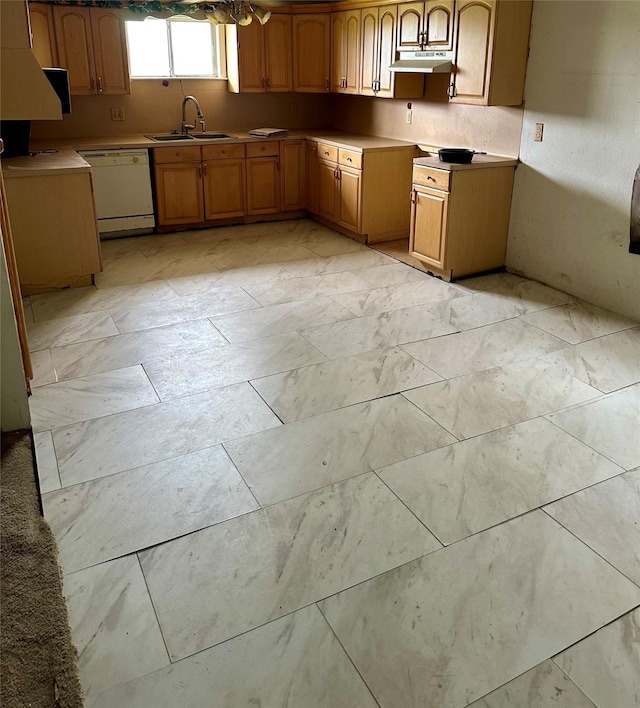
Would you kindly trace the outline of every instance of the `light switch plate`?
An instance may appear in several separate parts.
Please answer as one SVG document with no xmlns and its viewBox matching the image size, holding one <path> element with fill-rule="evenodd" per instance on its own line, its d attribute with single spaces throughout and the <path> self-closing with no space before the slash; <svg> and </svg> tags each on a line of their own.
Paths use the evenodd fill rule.
<svg viewBox="0 0 640 708">
<path fill-rule="evenodd" d="M 408 124 L 412 124 L 412 109 L 411 111 L 410 109 L 406 111 L 406 123 Z"/>
<path fill-rule="evenodd" d="M 542 142 L 543 140 L 544 123 L 536 123 L 535 126 L 534 141 L 538 142 Z"/>
<path fill-rule="evenodd" d="M 124 111 L 124 107 L 111 107 L 111 117 L 112 121 L 125 121 Z"/>
</svg>

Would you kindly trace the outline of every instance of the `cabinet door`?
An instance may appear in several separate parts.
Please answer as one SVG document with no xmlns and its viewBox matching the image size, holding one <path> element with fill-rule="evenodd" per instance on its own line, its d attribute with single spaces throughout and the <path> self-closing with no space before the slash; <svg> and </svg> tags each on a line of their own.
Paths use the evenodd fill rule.
<svg viewBox="0 0 640 708">
<path fill-rule="evenodd" d="M 367 95 L 372 96 L 376 94 L 379 65 L 378 60 L 378 30 L 379 8 L 376 7 L 372 8 L 367 8 L 362 11 L 361 30 L 361 64 L 360 91 L 362 95 Z"/>
<path fill-rule="evenodd" d="M 96 93 L 108 95 L 130 94 L 130 81 L 124 24 L 120 16 L 116 12 L 107 9 L 91 8 L 90 13 L 96 76 Z"/>
<path fill-rule="evenodd" d="M 266 88 L 264 57 L 264 38 L 265 30 L 259 22 L 255 21 L 246 26 L 237 26 L 238 63 L 239 83 L 240 92 L 247 93 L 264 92 Z"/>
<path fill-rule="evenodd" d="M 165 225 L 194 224 L 204 220 L 203 201 L 202 167 L 200 162 L 187 162 L 183 163 L 155 164 L 155 179 L 158 221 L 158 225 Z"/>
<path fill-rule="evenodd" d="M 342 92 L 344 86 L 346 70 L 346 52 L 345 43 L 346 29 L 345 25 L 346 21 L 346 12 L 336 12 L 331 14 L 331 92 Z"/>
<path fill-rule="evenodd" d="M 306 198 L 305 190 L 306 186 L 305 173 L 305 143 L 299 139 L 289 141 L 282 141 L 280 145 L 281 165 L 281 211 L 304 209 Z"/>
<path fill-rule="evenodd" d="M 325 217 L 337 222 L 339 215 L 339 187 L 337 177 L 337 167 L 336 163 L 318 159 L 317 164 L 318 213 Z"/>
<path fill-rule="evenodd" d="M 53 14 L 58 55 L 61 66 L 69 71 L 70 94 L 75 95 L 81 95 L 96 93 L 95 70 L 91 31 L 90 13 L 88 8 L 68 6 L 53 6 Z"/>
<path fill-rule="evenodd" d="M 306 141 L 305 155 L 306 201 L 306 209 L 312 213 L 318 212 L 318 173 L 317 144 L 315 141 Z"/>
<path fill-rule="evenodd" d="M 302 14 L 293 16 L 294 87 L 294 91 L 303 92 L 329 92 L 330 79 L 331 39 L 329 14 Z"/>
<path fill-rule="evenodd" d="M 421 47 L 423 28 L 423 23 L 424 3 L 420 2 L 418 3 L 405 3 L 398 5 L 398 22 L 397 49 L 401 51 L 419 51 Z"/>
<path fill-rule="evenodd" d="M 448 200 L 448 193 L 434 190 L 420 190 L 413 191 L 412 199 L 410 242 L 410 253 L 420 259 L 440 269 L 444 269 Z"/>
<path fill-rule="evenodd" d="M 344 56 L 344 78 L 343 93 L 352 94 L 358 94 L 360 87 L 360 34 L 361 10 L 354 10 L 345 13 L 345 33 Z"/>
<path fill-rule="evenodd" d="M 280 190 L 279 167 L 279 157 L 254 158 L 247 159 L 247 211 L 248 215 L 268 214 L 280 211 Z"/>
<path fill-rule="evenodd" d="M 273 14 L 264 28 L 265 36 L 265 62 L 267 90 L 279 92 L 291 92 L 293 88 L 292 65 L 292 27 L 291 16 L 287 14 Z"/>
<path fill-rule="evenodd" d="M 361 199 L 362 171 L 340 167 L 339 171 L 340 209 L 339 221 L 345 226 L 355 232 L 359 232 L 361 223 Z"/>
<path fill-rule="evenodd" d="M 452 102 L 483 104 L 488 103 L 489 66 L 491 47 L 493 12 L 494 8 L 493 3 L 476 0 L 459 0 L 457 7 L 454 60 L 453 91 Z"/>
<path fill-rule="evenodd" d="M 392 98 L 394 95 L 394 88 L 395 74 L 389 70 L 389 66 L 395 61 L 395 56 L 396 50 L 395 43 L 397 15 L 397 8 L 393 6 L 380 8 L 380 13 L 378 31 L 378 48 L 379 48 L 377 60 L 378 70 L 378 95 L 382 97 L 387 97 Z"/>
<path fill-rule="evenodd" d="M 29 3 L 29 13 L 32 38 L 32 50 L 41 67 L 53 67 L 58 66 L 57 50 L 55 40 L 54 23 L 51 5 Z"/>
<path fill-rule="evenodd" d="M 453 47 L 453 0 L 427 0 L 425 7 L 425 49 L 436 50 L 451 50 Z"/>
<path fill-rule="evenodd" d="M 239 216 L 244 216 L 246 212 L 246 206 L 245 159 L 229 159 L 213 160 L 203 163 L 204 191 L 204 205 L 205 219 L 209 220 Z"/>
</svg>

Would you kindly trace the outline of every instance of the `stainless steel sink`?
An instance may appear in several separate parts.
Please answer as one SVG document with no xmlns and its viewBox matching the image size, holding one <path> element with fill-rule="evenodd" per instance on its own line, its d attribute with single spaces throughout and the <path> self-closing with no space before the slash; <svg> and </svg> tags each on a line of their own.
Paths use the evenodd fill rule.
<svg viewBox="0 0 640 708">
<path fill-rule="evenodd" d="M 221 132 L 206 132 L 202 133 L 191 133 L 193 134 L 177 133 L 151 135 L 145 136 L 157 142 L 199 139 L 210 139 L 208 140 L 235 138 L 237 136 Z"/>
<path fill-rule="evenodd" d="M 234 138 L 237 136 L 221 132 L 205 132 L 203 133 L 194 133 L 189 136 L 197 139 L 223 139 Z"/>
<path fill-rule="evenodd" d="M 173 133 L 169 134 L 151 135 L 144 136 L 151 139 L 151 140 L 163 142 L 166 141 L 175 141 L 179 140 L 192 139 L 191 135 L 179 133 Z"/>
</svg>

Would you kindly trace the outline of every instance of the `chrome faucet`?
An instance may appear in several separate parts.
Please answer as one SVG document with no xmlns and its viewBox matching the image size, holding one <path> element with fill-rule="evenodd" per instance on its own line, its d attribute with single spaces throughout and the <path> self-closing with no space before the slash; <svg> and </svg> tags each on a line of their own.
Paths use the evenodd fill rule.
<svg viewBox="0 0 640 708">
<path fill-rule="evenodd" d="M 189 95 L 185 97 L 182 103 L 182 127 L 181 132 L 188 135 L 188 130 L 195 130 L 195 120 L 193 125 L 186 122 L 186 107 L 188 102 L 192 102 L 195 106 L 202 132 L 206 132 L 206 125 L 203 114 L 198 101 L 194 96 Z"/>
</svg>

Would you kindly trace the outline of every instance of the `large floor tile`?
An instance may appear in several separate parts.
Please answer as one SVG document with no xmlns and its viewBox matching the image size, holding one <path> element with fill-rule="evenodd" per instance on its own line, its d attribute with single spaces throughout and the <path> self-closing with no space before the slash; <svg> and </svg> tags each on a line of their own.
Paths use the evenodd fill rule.
<svg viewBox="0 0 640 708">
<path fill-rule="evenodd" d="M 269 708 L 376 708 L 376 703 L 317 608 L 312 605 L 273 622 L 101 695 L 89 708 L 197 708 L 212 705 L 212 699 L 219 708 L 239 708 L 244 705 Z"/>
<path fill-rule="evenodd" d="M 280 304 L 246 311 L 229 315 L 209 318 L 215 326 L 230 342 L 240 342 L 298 330 L 309 326 L 325 324 L 355 318 L 354 314 L 328 297 L 321 296 L 314 299 Z"/>
<path fill-rule="evenodd" d="M 360 252 L 366 251 L 367 247 L 348 237 L 337 237 L 332 239 L 327 238 L 319 242 L 308 242 L 304 245 L 314 253 L 323 257 L 331 256 L 345 253 Z"/>
<path fill-rule="evenodd" d="M 32 352 L 30 356 L 33 372 L 33 378 L 30 383 L 32 389 L 42 386 L 57 382 L 58 379 L 50 350 L 42 350 L 40 351 Z"/>
<path fill-rule="evenodd" d="M 37 467 L 37 470 L 41 494 L 60 488 L 61 484 L 51 430 L 46 432 L 36 433 L 33 435 Z"/>
<path fill-rule="evenodd" d="M 577 685 L 601 708 L 637 708 L 640 704 L 640 684 L 638 680 L 640 663 L 640 609 L 636 609 L 576 644 L 553 659 Z"/>
<path fill-rule="evenodd" d="M 36 321 L 57 318 L 91 312 L 125 305 L 130 306 L 146 302 L 173 299 L 177 297 L 176 292 L 164 281 L 152 283 L 143 283 L 127 286 L 99 289 L 94 287 L 76 288 L 54 293 L 50 293 L 32 296 L 32 307 L 34 315 Z"/>
<path fill-rule="evenodd" d="M 182 297 L 167 301 L 163 301 L 139 305 L 134 307 L 128 306 L 112 309 L 111 313 L 119 330 L 123 333 L 180 323 L 192 320 L 207 318 L 212 316 L 256 308 L 260 305 L 241 288 L 217 288 L 199 295 Z"/>
<path fill-rule="evenodd" d="M 34 351 L 58 347 L 73 343 L 97 339 L 119 334 L 119 331 L 109 313 L 104 311 L 64 317 L 56 319 L 34 322 L 27 327 L 29 346 L 30 350 Z"/>
<path fill-rule="evenodd" d="M 460 439 L 471 437 L 546 414 L 600 396 L 600 392 L 577 380 L 565 372 L 538 359 L 532 359 L 467 375 L 406 392 L 405 396 Z"/>
<path fill-rule="evenodd" d="M 544 508 L 549 514 L 638 585 L 640 586 L 640 468 L 608 480 L 553 503 Z"/>
<path fill-rule="evenodd" d="M 256 509 L 258 505 L 238 472 L 221 446 L 214 447 L 69 487 L 44 495 L 45 516 L 56 536 L 60 561 L 65 574 L 161 543 Z"/>
<path fill-rule="evenodd" d="M 638 323 L 606 310 L 582 301 L 576 301 L 569 304 L 539 311 L 523 316 L 524 320 L 553 335 L 559 337 L 572 344 L 578 344 L 584 341 L 604 336 L 622 330 L 637 326 Z"/>
<path fill-rule="evenodd" d="M 305 300 L 352 291 L 367 289 L 369 285 L 355 274 L 348 271 L 301 278 L 294 278 L 281 281 L 261 283 L 244 286 L 248 293 L 262 304 L 266 306 L 295 301 Z"/>
<path fill-rule="evenodd" d="M 442 300 L 430 305 L 420 305 L 362 317 L 355 320 L 302 330 L 302 334 L 331 358 L 367 351 L 386 346 L 394 346 L 454 333 L 517 317 L 519 313 L 519 305 L 508 299 L 490 294 L 481 293 Z"/>
<path fill-rule="evenodd" d="M 34 389 L 29 404 L 31 413 L 32 425 L 35 431 L 42 431 L 142 407 L 157 403 L 159 399 L 141 365 L 121 369 L 56 383 Z"/>
<path fill-rule="evenodd" d="M 404 345 L 403 349 L 444 377 L 449 378 L 515 362 L 549 353 L 567 346 L 566 342 L 522 322 L 517 318 L 448 336 Z"/>
<path fill-rule="evenodd" d="M 630 329 L 592 340 L 549 354 L 546 359 L 557 366 L 561 366 L 573 376 L 606 393 L 640 382 L 640 328 Z"/>
<path fill-rule="evenodd" d="M 470 704 L 468 708 L 596 708 L 595 704 L 563 673 L 553 661 L 547 660 L 484 697 Z"/>
<path fill-rule="evenodd" d="M 240 384 L 205 393 L 56 429 L 54 439 L 62 484 L 67 486 L 174 457 L 280 425 L 280 422 L 249 384 Z"/>
<path fill-rule="evenodd" d="M 402 461 L 378 471 L 380 477 L 426 525 L 442 543 L 449 544 L 591 485 L 623 472 L 621 468 L 543 419 L 535 419 Z"/>
<path fill-rule="evenodd" d="M 507 273 L 496 274 L 480 276 L 459 281 L 457 286 L 468 292 L 477 292 L 490 293 L 500 297 L 506 297 L 512 302 L 517 302 L 521 315 L 540 310 L 573 302 L 574 298 L 567 294 L 536 282 L 522 277 Z"/>
<path fill-rule="evenodd" d="M 365 291 L 340 294 L 333 296 L 335 300 L 358 316 L 366 316 L 419 305 L 428 305 L 439 301 L 465 296 L 459 289 L 435 278 L 424 278 L 418 281 L 411 281 Z"/>
<path fill-rule="evenodd" d="M 256 380 L 251 383 L 283 422 L 290 422 L 346 406 L 404 391 L 441 380 L 439 376 L 399 348 L 391 348 L 333 360 Z"/>
<path fill-rule="evenodd" d="M 567 432 L 608 457 L 627 470 L 640 466 L 640 437 L 638 433 L 638 422 L 640 414 L 640 384 L 639 384 L 602 398 L 596 401 L 548 416 L 551 421 Z"/>
<path fill-rule="evenodd" d="M 130 556 L 64 576 L 64 589 L 73 641 L 78 651 L 78 667 L 85 696 L 89 702 L 98 694 L 120 683 L 137 678 L 169 664 L 169 660 L 143 576 L 136 556 Z"/>
<path fill-rule="evenodd" d="M 120 335 L 90 342 L 70 345 L 52 350 L 53 363 L 60 380 L 75 378 L 122 368 L 148 362 L 158 357 L 166 357 L 183 353 L 201 351 L 225 340 L 209 321 L 205 319 Z"/>
<path fill-rule="evenodd" d="M 430 450 L 455 442 L 454 438 L 400 395 L 386 398 L 338 410 L 226 443 L 225 447 L 261 504 L 271 504 Z"/>
<path fill-rule="evenodd" d="M 391 264 L 366 268 L 359 271 L 358 275 L 376 288 L 381 288 L 404 283 L 422 281 L 432 277 L 422 271 L 409 267 L 404 264 L 395 262 Z"/>
<path fill-rule="evenodd" d="M 201 352 L 160 358 L 145 364 L 145 368 L 155 388 L 163 400 L 236 383 L 324 361 L 325 357 L 297 333 L 293 332 L 235 344 L 223 343 L 214 345 Z"/>
<path fill-rule="evenodd" d="M 280 263 L 290 261 L 299 261 L 312 258 L 317 258 L 316 254 L 310 251 L 303 246 L 293 244 L 281 245 L 254 243 L 247 243 L 241 239 L 235 242 L 215 244 L 210 248 L 207 257 L 218 268 L 222 270 L 241 267 L 247 264 L 254 265 L 258 264 Z"/>
<path fill-rule="evenodd" d="M 201 274 L 218 270 L 211 260 L 201 256 L 189 255 L 177 255 L 168 259 L 162 258 L 158 260 L 148 259 L 140 253 L 136 252 L 128 257 L 120 259 L 114 263 L 109 268 L 95 276 L 95 283 L 98 288 L 112 288 L 118 286 L 135 284 Z"/>
<path fill-rule="evenodd" d="M 639 604 L 640 590 L 540 510 L 536 511 L 433 553 L 323 601 L 319 606 L 382 708 L 464 706 L 513 679 Z"/>
<path fill-rule="evenodd" d="M 373 474 L 367 474 L 209 528 L 141 553 L 141 563 L 171 657 L 179 659 L 235 636 L 440 547 L 436 540 Z"/>
</svg>

